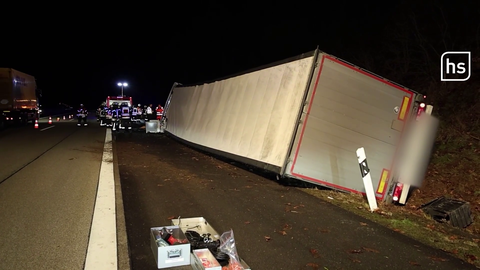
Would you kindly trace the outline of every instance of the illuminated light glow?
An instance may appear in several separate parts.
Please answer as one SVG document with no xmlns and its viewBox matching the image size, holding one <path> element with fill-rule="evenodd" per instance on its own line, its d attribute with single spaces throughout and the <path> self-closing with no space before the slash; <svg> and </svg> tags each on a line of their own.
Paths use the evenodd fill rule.
<svg viewBox="0 0 480 270">
<path fill-rule="evenodd" d="M 128 87 L 128 83 L 119 83 L 121 82 L 117 83 L 117 85 L 121 87 L 122 86 L 126 87 L 127 85 Z"/>
<path fill-rule="evenodd" d="M 425 103 L 421 103 L 420 106 L 422 108 L 424 108 L 425 107 Z"/>
</svg>

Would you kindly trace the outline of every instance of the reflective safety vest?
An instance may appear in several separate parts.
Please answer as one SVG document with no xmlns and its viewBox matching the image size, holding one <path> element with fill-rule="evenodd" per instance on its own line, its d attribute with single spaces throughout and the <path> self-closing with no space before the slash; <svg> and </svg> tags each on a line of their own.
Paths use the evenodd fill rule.
<svg viewBox="0 0 480 270">
<path fill-rule="evenodd" d="M 158 107 L 156 111 L 157 119 L 161 119 L 161 118 L 163 115 L 163 109 L 160 107 L 159 109 Z"/>
<path fill-rule="evenodd" d="M 119 117 L 118 110 L 119 109 L 109 109 L 107 116 L 108 119 L 115 119 Z"/>
<path fill-rule="evenodd" d="M 128 107 L 122 107 L 121 112 L 121 118 L 124 119 L 130 119 L 130 108 Z"/>
<path fill-rule="evenodd" d="M 77 116 L 80 117 L 86 117 L 87 111 L 85 109 L 81 108 L 77 110 Z"/>
</svg>

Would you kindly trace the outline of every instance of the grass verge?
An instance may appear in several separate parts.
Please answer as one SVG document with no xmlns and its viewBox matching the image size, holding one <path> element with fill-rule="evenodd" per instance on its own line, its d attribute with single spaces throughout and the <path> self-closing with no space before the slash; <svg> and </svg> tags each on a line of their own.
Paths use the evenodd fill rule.
<svg viewBox="0 0 480 270">
<path fill-rule="evenodd" d="M 399 206 L 379 204 L 380 211 L 371 213 L 367 202 L 363 196 L 328 190 L 324 190 L 313 188 L 301 189 L 307 193 L 336 205 L 379 224 L 417 240 L 422 243 L 447 252 L 458 258 L 480 267 L 480 250 L 479 246 L 480 240 L 480 236 L 469 231 L 455 228 L 447 224 L 443 224 L 435 221 L 416 207 L 408 206 Z"/>
</svg>

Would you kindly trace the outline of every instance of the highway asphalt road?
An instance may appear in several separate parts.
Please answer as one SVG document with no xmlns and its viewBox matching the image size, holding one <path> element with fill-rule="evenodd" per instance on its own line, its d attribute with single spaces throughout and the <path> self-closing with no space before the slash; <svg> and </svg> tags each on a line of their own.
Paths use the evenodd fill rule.
<svg viewBox="0 0 480 270">
<path fill-rule="evenodd" d="M 99 174 L 106 135 L 106 129 L 98 126 L 95 119 L 89 119 L 90 126 L 84 127 L 77 127 L 75 119 L 69 120 L 67 115 L 66 120 L 53 118 L 53 124 L 48 124 L 48 118 L 41 119 L 37 130 L 31 125 L 6 129 L 0 133 L 0 269 L 84 269 L 99 180 Z"/>
<path fill-rule="evenodd" d="M 286 186 L 192 150 L 163 135 L 157 134 L 134 133 L 117 135 L 114 141 L 121 181 L 132 270 L 156 269 L 155 260 L 150 245 L 149 228 L 170 225 L 172 217 L 204 217 L 220 233 L 233 228 L 239 254 L 253 269 L 269 270 L 326 269 L 472 269 L 476 268 L 441 251 L 430 248 L 403 235 L 380 226 L 310 195 L 296 188 Z M 173 269 L 189 269 L 187 266 Z"/>
</svg>

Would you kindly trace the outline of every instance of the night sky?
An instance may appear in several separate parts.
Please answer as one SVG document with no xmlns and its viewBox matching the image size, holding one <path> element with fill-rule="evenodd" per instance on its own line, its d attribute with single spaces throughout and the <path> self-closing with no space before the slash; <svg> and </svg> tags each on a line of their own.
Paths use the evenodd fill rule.
<svg viewBox="0 0 480 270">
<path fill-rule="evenodd" d="M 124 94 L 133 96 L 135 103 L 164 103 L 172 84 L 176 81 L 185 84 L 198 83 L 218 78 L 314 50 L 318 45 L 321 50 L 366 68 L 368 55 L 384 54 L 376 57 L 389 57 L 381 50 L 386 46 L 399 46 L 393 33 L 414 31 L 409 19 L 412 12 L 418 17 L 417 25 L 437 47 L 442 42 L 441 31 L 437 28 L 438 20 L 447 22 L 449 32 L 461 37 L 456 43 L 452 42 L 448 49 L 461 49 L 480 44 L 479 32 L 475 31 L 480 24 L 480 5 L 478 0 L 440 1 L 336 1 L 279 1 L 233 2 L 197 1 L 193 4 L 189 2 L 173 1 L 162 4 L 140 5 L 130 2 L 116 6 L 73 6 L 69 7 L 51 6 L 46 13 L 39 9 L 31 15 L 12 12 L 3 22 L 3 34 L 10 32 L 1 42 L 0 66 L 13 68 L 36 77 L 38 88 L 42 89 L 44 107 L 63 101 L 75 107 L 82 103 L 93 108 L 100 104 L 107 95 L 120 95 L 120 89 L 116 82 L 124 81 L 129 83 Z M 439 11 L 431 2 L 437 2 L 444 7 Z M 380 75 L 384 75 L 380 66 L 374 65 Z M 467 36 L 470 43 L 462 42 Z M 8 31 L 9 20 L 12 26 Z"/>
</svg>

